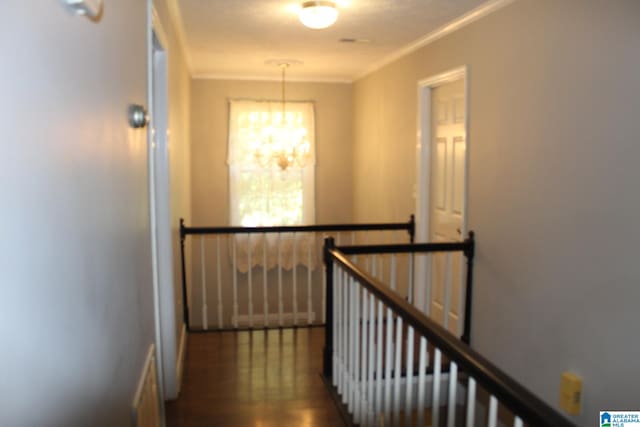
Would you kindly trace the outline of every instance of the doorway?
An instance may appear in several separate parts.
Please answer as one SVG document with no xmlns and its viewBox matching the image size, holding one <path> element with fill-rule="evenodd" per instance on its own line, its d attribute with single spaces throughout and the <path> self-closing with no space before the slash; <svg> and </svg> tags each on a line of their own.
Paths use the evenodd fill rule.
<svg viewBox="0 0 640 427">
<path fill-rule="evenodd" d="M 168 42 L 157 13 L 153 7 L 149 5 L 148 78 L 149 131 L 148 150 L 149 194 L 151 234 L 151 248 L 154 291 L 154 310 L 157 371 L 160 396 L 164 400 L 175 398 L 178 394 L 176 318 L 174 300 L 172 230 L 171 226 L 169 142 L 168 79 Z"/>
<path fill-rule="evenodd" d="M 462 67 L 418 82 L 418 124 L 416 206 L 416 242 L 436 242 L 464 240 L 467 228 L 468 112 L 468 88 L 467 67 Z M 415 305 L 458 336 L 462 333 L 464 296 L 462 254 L 417 255 L 414 291 Z"/>
</svg>

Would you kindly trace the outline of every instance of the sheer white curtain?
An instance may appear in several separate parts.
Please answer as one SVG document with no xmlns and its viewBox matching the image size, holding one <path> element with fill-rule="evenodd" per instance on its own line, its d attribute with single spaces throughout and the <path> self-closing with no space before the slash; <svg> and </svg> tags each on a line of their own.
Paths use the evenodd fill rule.
<svg viewBox="0 0 640 427">
<path fill-rule="evenodd" d="M 285 107 L 286 121 L 305 127 L 310 151 L 303 166 L 296 163 L 283 170 L 272 162 L 265 164 L 255 156 L 263 142 L 264 128 L 282 119 L 282 102 L 270 101 L 230 100 L 228 158 L 230 193 L 230 211 L 231 225 L 240 226 L 310 225 L 315 222 L 314 200 L 315 154 L 314 104 L 310 102 L 286 102 Z M 294 263 L 306 265 L 312 268 L 316 266 L 315 239 L 313 234 L 304 233 L 275 235 L 266 235 L 267 268 L 276 267 L 279 258 L 282 268 L 291 269 Z M 253 235 L 249 238 L 247 234 L 236 236 L 238 269 L 245 273 L 249 267 L 249 253 L 252 266 L 264 264 L 264 235 Z M 310 246 L 313 250 L 310 258 L 308 253 Z"/>
</svg>

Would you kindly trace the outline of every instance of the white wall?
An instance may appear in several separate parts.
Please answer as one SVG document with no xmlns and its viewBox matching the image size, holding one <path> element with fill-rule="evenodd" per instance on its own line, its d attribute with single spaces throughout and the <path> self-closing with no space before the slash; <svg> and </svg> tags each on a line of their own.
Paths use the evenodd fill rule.
<svg viewBox="0 0 640 427">
<path fill-rule="evenodd" d="M 415 208 L 410 189 L 415 180 L 417 81 L 463 65 L 469 65 L 469 175 L 469 227 L 477 232 L 478 249 L 474 283 L 473 344 L 481 352 L 554 406 L 558 402 L 560 373 L 569 369 L 584 377 L 584 412 L 573 419 L 580 425 L 594 425 L 600 409 L 632 409 L 637 407 L 640 342 L 635 337 L 638 321 L 640 266 L 636 259 L 640 240 L 640 198 L 637 186 L 640 181 L 640 119 L 640 3 L 636 0 L 520 0 L 357 81 L 354 88 L 354 214 L 357 221 L 402 219 Z"/>
<path fill-rule="evenodd" d="M 57 1 L 40 2 L 29 0 L 4 2 L 0 8 L 0 51 L 4 57 L 0 69 L 0 119 L 3 149 L 0 158 L 0 236 L 0 338 L 0 426 L 128 426 L 129 407 L 148 347 L 153 340 L 153 318 L 147 190 L 146 131 L 128 128 L 126 110 L 130 102 L 146 104 L 146 6 L 144 1 L 106 0 L 104 16 L 99 23 L 68 15 Z"/>
</svg>

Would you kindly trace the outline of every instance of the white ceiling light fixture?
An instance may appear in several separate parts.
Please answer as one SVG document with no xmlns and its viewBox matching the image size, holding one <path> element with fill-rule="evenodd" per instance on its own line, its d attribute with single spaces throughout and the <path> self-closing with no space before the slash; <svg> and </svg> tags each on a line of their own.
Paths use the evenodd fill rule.
<svg viewBox="0 0 640 427">
<path fill-rule="evenodd" d="M 322 29 L 327 28 L 335 23 L 338 17 L 338 10 L 334 1 L 316 0 L 318 1 L 306 1 L 302 3 L 302 7 L 299 13 L 299 18 L 303 25 L 309 28 L 316 29 Z"/>
</svg>

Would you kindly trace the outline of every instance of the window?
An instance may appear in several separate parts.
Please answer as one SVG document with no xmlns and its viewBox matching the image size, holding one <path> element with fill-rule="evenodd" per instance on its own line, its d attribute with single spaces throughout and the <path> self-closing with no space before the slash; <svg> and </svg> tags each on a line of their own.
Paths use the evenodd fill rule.
<svg viewBox="0 0 640 427">
<path fill-rule="evenodd" d="M 304 166 L 294 164 L 283 170 L 274 163 L 261 164 L 257 156 L 263 136 L 263 129 L 282 117 L 282 102 L 246 101 L 230 102 L 229 145 L 228 157 L 230 190 L 231 225 L 262 226 L 312 224 L 314 220 L 314 170 L 315 166 L 314 123 L 314 111 L 313 104 L 309 102 L 287 102 L 284 113 L 306 129 L 309 143 L 309 155 Z"/>
<path fill-rule="evenodd" d="M 288 121 L 293 121 L 305 128 L 309 145 L 305 165 L 295 163 L 283 170 L 274 162 L 266 162 L 260 155 L 260 146 L 263 142 L 265 129 L 272 123 L 282 120 L 282 102 L 235 100 L 230 102 L 230 112 L 228 158 L 230 194 L 230 215 L 231 225 L 248 226 L 305 225 L 315 223 L 314 206 L 315 148 L 314 105 L 310 102 L 286 102 L 285 113 Z M 250 246 L 247 236 L 237 236 L 238 254 L 238 267 L 240 271 L 247 271 L 249 258 L 252 266 L 262 265 L 266 257 L 269 269 L 277 264 L 277 245 L 280 238 L 280 257 L 282 268 L 289 269 L 293 267 L 293 259 L 298 264 L 308 264 L 307 248 L 313 236 L 298 233 L 294 235 L 268 235 L 266 243 L 263 236 L 251 236 Z M 269 255 L 264 258 L 262 250 L 266 245 Z"/>
</svg>

